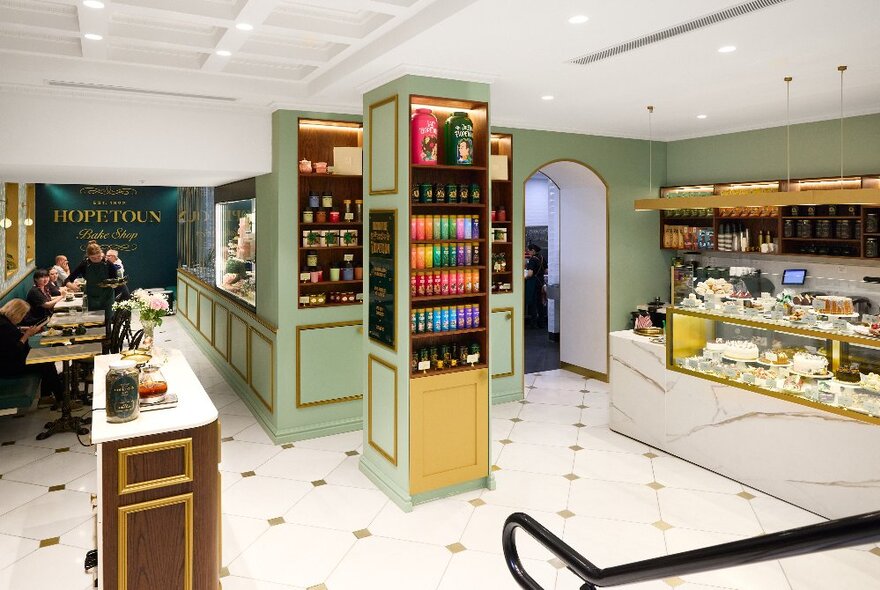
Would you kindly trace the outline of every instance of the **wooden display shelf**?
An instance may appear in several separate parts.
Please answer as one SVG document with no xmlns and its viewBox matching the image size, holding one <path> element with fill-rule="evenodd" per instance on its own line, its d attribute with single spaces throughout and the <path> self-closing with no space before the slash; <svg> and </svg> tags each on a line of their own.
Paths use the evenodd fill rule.
<svg viewBox="0 0 880 590">
<path fill-rule="evenodd" d="M 512 184 L 512 182 L 511 180 L 491 179 L 492 184 L 493 183 L 506 184 Z"/>
<path fill-rule="evenodd" d="M 411 202 L 412 207 L 417 208 L 439 207 L 446 208 L 468 208 L 481 209 L 487 206 L 483 203 L 453 203 L 443 202 L 439 203 L 435 202 L 431 203 Z"/>
<path fill-rule="evenodd" d="M 363 282 L 362 278 L 361 280 L 355 280 L 345 281 L 341 280 L 337 281 L 322 281 L 315 283 L 311 282 L 305 283 L 299 283 L 300 287 L 306 288 L 322 286 L 323 287 L 339 285 L 343 286 L 346 285 L 361 285 Z"/>
<path fill-rule="evenodd" d="M 717 216 L 718 222 L 731 221 L 765 220 L 779 221 L 780 216 Z M 690 218 L 692 219 L 698 219 L 707 220 L 710 222 L 713 220 L 713 217 Z M 664 217 L 664 221 L 668 221 L 676 219 L 675 217 Z M 687 219 L 685 218 L 677 218 L 680 219 Z"/>
<path fill-rule="evenodd" d="M 478 270 L 482 270 L 487 267 L 484 265 L 473 265 L 469 266 L 456 266 L 440 267 L 420 268 L 422 269 L 414 268 L 409 269 L 412 272 L 425 272 L 437 270 L 442 271 L 448 271 L 469 270 L 473 269 Z"/>
<path fill-rule="evenodd" d="M 342 307 L 358 305 L 362 305 L 364 302 L 356 300 L 355 302 L 343 303 L 329 303 L 312 305 L 310 304 L 300 304 L 299 307 L 301 309 L 318 309 L 332 307 Z"/>
<path fill-rule="evenodd" d="M 792 237 L 788 238 L 784 237 L 781 239 L 785 241 L 818 242 L 826 242 L 849 243 L 860 243 L 862 239 L 850 239 L 828 238 L 806 238 Z"/>
<path fill-rule="evenodd" d="M 362 222 L 331 222 L 300 222 L 299 224 L 301 228 L 319 227 L 320 228 L 349 227 L 358 228 L 362 227 Z"/>
<path fill-rule="evenodd" d="M 451 165 L 439 164 L 433 165 L 415 164 L 411 164 L 411 168 L 415 170 L 431 170 L 454 171 L 467 171 L 484 172 L 488 170 L 485 166 L 467 165 Z"/>
<path fill-rule="evenodd" d="M 435 369 L 431 369 L 424 371 L 415 371 L 410 374 L 411 379 L 415 379 L 463 372 L 486 368 L 488 367 L 487 363 L 483 362 L 471 365 L 459 366 L 453 368 Z M 481 349 L 481 358 L 484 354 Z"/>
<path fill-rule="evenodd" d="M 497 221 L 490 221 L 491 226 L 492 225 L 511 225 L 513 221 L 499 221 L 495 220 Z"/>
<path fill-rule="evenodd" d="M 512 245 L 512 242 L 510 241 L 501 241 L 493 240 L 492 243 L 493 247 L 495 245 Z"/>
<path fill-rule="evenodd" d="M 438 332 L 411 333 L 411 338 L 414 340 L 430 339 L 436 337 L 458 336 L 485 332 L 487 328 L 480 326 L 482 327 L 459 330 L 450 330 Z"/>
<path fill-rule="evenodd" d="M 482 292 L 475 292 L 460 294 L 439 295 L 423 296 L 415 296 L 410 298 L 413 304 L 425 302 L 428 303 L 435 301 L 442 301 L 456 299 L 476 298 L 485 296 L 486 292 L 480 291 Z"/>
<path fill-rule="evenodd" d="M 782 215 L 783 219 L 800 220 L 862 220 L 862 215 L 854 216 L 806 216 L 800 215 L 796 216 L 792 216 Z"/>
<path fill-rule="evenodd" d="M 313 250 L 319 252 L 323 251 L 344 250 L 359 250 L 363 248 L 363 245 L 343 246 L 323 246 L 310 245 L 306 246 L 300 246 L 300 250 Z"/>
<path fill-rule="evenodd" d="M 302 178 L 312 178 L 331 179 L 329 178 L 338 179 L 361 179 L 364 177 L 361 175 L 355 175 L 333 174 L 329 173 L 325 174 L 316 173 L 312 172 L 310 173 L 304 173 L 300 172 L 299 175 Z"/>
</svg>

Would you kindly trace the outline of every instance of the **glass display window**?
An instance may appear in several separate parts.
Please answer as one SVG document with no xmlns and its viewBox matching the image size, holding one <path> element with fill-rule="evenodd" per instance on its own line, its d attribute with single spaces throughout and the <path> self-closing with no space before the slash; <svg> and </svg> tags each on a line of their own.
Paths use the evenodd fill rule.
<svg viewBox="0 0 880 590">
<path fill-rule="evenodd" d="M 256 306 L 256 243 L 255 198 L 215 203 L 215 219 L 216 287 L 254 307 Z"/>
</svg>

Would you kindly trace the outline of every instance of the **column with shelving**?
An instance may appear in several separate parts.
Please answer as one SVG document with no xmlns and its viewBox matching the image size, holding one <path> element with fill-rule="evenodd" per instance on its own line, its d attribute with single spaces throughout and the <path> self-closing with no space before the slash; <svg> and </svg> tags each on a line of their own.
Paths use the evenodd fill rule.
<svg viewBox="0 0 880 590">
<path fill-rule="evenodd" d="M 372 271 L 365 286 L 366 359 L 365 444 L 360 468 L 403 509 L 437 497 L 493 485 L 489 457 L 489 294 L 491 279 L 488 89 L 487 85 L 405 76 L 365 95 L 365 193 L 367 224 L 366 267 Z M 412 164 L 410 156 L 410 119 L 417 109 L 430 109 L 437 118 L 440 131 L 436 164 Z M 447 151 L 443 138 L 444 122 L 455 113 L 466 113 L 473 124 L 473 159 L 471 164 L 445 164 Z M 388 249 L 373 240 L 389 238 L 393 256 L 376 256 Z"/>
<path fill-rule="evenodd" d="M 491 160 L 498 163 L 490 168 L 492 193 L 490 238 L 491 242 L 491 273 L 492 279 L 491 292 L 495 294 L 512 292 L 513 278 L 513 270 L 517 265 L 513 255 L 513 193 L 512 174 L 513 138 L 511 134 L 493 133 L 490 141 L 491 156 L 497 156 Z"/>
</svg>

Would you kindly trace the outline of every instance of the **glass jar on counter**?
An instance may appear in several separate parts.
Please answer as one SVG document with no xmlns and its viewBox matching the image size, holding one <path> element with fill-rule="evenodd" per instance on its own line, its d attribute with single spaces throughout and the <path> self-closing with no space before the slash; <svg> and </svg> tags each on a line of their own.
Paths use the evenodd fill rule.
<svg viewBox="0 0 880 590">
<path fill-rule="evenodd" d="M 140 408 L 139 401 L 139 372 L 134 361 L 116 361 L 110 363 L 109 370 L 105 378 L 106 410 L 107 423 L 122 423 L 134 420 L 138 417 Z"/>
<path fill-rule="evenodd" d="M 846 240 L 852 239 L 852 226 L 851 221 L 847 220 L 835 220 L 835 236 L 837 239 Z"/>
<path fill-rule="evenodd" d="M 816 238 L 823 239 L 828 239 L 832 237 L 832 225 L 830 220 L 818 220 L 815 222 L 816 234 Z"/>
<path fill-rule="evenodd" d="M 876 213 L 867 213 L 865 220 L 865 225 L 864 229 L 865 233 L 876 233 L 880 232 L 880 216 Z"/>
<path fill-rule="evenodd" d="M 875 238 L 867 238 L 865 245 L 865 258 L 878 258 L 878 240 Z"/>
<path fill-rule="evenodd" d="M 146 403 L 155 402 L 164 397 L 167 392 L 168 388 L 167 382 L 158 366 L 147 365 L 142 368 L 139 380 L 139 397 Z"/>
<path fill-rule="evenodd" d="M 783 231 L 783 237 L 787 238 L 791 238 L 795 236 L 795 224 L 794 220 L 790 219 L 786 219 L 784 222 Z"/>
</svg>

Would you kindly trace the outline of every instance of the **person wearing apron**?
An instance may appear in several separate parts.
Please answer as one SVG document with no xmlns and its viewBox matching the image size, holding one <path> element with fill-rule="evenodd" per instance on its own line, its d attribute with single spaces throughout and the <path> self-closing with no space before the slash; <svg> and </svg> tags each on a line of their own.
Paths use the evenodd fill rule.
<svg viewBox="0 0 880 590">
<path fill-rule="evenodd" d="M 97 243 L 89 243 L 86 251 L 87 257 L 72 272 L 67 279 L 67 286 L 74 290 L 78 290 L 78 286 L 73 282 L 78 278 L 84 278 L 86 282 L 85 292 L 87 297 L 88 311 L 105 310 L 105 317 L 109 318 L 114 300 L 114 289 L 99 286 L 101 282 L 111 278 L 117 278 L 117 271 L 113 264 L 105 260 L 103 251 Z"/>
</svg>

